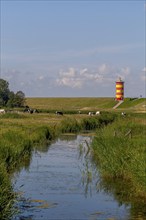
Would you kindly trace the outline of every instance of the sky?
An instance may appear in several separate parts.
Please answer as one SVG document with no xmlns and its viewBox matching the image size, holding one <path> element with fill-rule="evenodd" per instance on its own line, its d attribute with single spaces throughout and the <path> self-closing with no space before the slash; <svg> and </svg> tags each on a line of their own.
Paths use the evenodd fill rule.
<svg viewBox="0 0 146 220">
<path fill-rule="evenodd" d="M 4 0 L 0 0 L 0 78 L 4 79 L 8 81 L 10 90 L 16 92 L 20 90 L 24 92 L 26 97 L 115 97 L 115 82 L 120 76 L 125 83 L 125 97 L 146 97 L 146 70 L 145 51 L 146 1 L 142 0 L 104 1 L 94 0 L 65 0 Z"/>
</svg>

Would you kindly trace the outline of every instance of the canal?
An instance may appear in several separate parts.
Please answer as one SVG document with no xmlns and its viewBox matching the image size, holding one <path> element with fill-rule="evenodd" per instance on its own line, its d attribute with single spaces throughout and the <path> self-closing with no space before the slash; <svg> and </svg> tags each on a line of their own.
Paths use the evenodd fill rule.
<svg viewBox="0 0 146 220">
<path fill-rule="evenodd" d="M 130 207 L 119 203 L 108 193 L 100 187 L 98 187 L 100 180 L 98 172 L 95 168 L 93 163 L 91 162 L 89 146 L 92 140 L 92 136 L 86 135 L 63 135 L 48 146 L 37 147 L 33 152 L 30 164 L 28 168 L 22 168 L 22 170 L 16 173 L 13 182 L 14 189 L 18 196 L 18 200 L 15 206 L 20 210 L 11 220 L 53 220 L 70 220 L 68 219 L 77 220 L 97 220 L 126 220 L 130 219 L 129 212 Z"/>
</svg>

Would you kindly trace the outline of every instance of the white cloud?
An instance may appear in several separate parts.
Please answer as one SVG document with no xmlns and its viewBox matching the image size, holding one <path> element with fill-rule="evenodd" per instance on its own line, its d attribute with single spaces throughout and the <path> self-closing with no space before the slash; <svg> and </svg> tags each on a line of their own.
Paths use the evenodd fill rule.
<svg viewBox="0 0 146 220">
<path fill-rule="evenodd" d="M 56 86 L 64 87 L 77 88 L 86 88 L 86 86 L 91 87 L 97 86 L 97 84 L 104 85 L 110 84 L 120 76 L 123 80 L 130 75 L 130 68 L 128 67 L 122 67 L 119 69 L 116 68 L 116 67 L 108 65 L 104 63 L 103 63 L 94 70 L 88 70 L 87 68 L 83 68 L 78 70 L 73 68 L 69 68 L 68 71 L 63 71 L 63 70 L 58 74 L 58 78 L 56 80 Z"/>
<path fill-rule="evenodd" d="M 131 73 L 131 71 L 129 67 L 123 67 L 119 69 L 118 68 L 116 75 L 116 79 L 120 77 L 123 79 L 121 80 L 125 80 Z"/>
<path fill-rule="evenodd" d="M 123 67 L 118 69 L 116 70 L 117 69 L 113 70 L 116 71 L 115 77 L 116 75 L 116 81 L 119 77 L 123 80 L 126 80 L 130 75 L 131 74 L 131 70 L 130 67 Z"/>
<path fill-rule="evenodd" d="M 59 86 L 65 86 L 73 88 L 81 88 L 82 87 L 82 83 L 81 79 L 77 78 L 74 78 L 64 77 L 56 80 L 56 85 Z"/>
<path fill-rule="evenodd" d="M 104 63 L 105 64 L 101 64 L 98 68 L 99 73 L 104 74 L 108 73 L 109 72 L 111 68 L 106 64 Z"/>
<path fill-rule="evenodd" d="M 59 74 L 60 76 L 69 77 L 75 77 L 76 73 L 75 69 L 71 67 L 72 68 L 68 68 L 70 69 L 66 72 L 62 71 L 61 70 Z"/>
<path fill-rule="evenodd" d="M 130 68 L 128 67 L 123 67 L 125 68 L 121 68 L 121 74 L 125 75 L 123 76 L 128 76 L 130 73 Z"/>
<path fill-rule="evenodd" d="M 88 69 L 86 68 L 80 70 L 80 75 L 83 75 L 87 73 L 88 71 Z"/>
<path fill-rule="evenodd" d="M 63 71 L 62 69 L 59 73 L 59 78 L 56 79 L 56 85 L 59 86 L 65 86 L 73 88 L 81 88 L 82 86 L 82 81 L 80 77 L 78 77 L 78 72 L 73 68 L 69 68 L 68 71 Z"/>
</svg>

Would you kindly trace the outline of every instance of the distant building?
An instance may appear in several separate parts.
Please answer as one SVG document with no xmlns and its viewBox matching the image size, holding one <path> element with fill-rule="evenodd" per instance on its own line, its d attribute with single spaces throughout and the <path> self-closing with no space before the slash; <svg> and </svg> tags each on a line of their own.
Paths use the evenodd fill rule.
<svg viewBox="0 0 146 220">
<path fill-rule="evenodd" d="M 124 100 L 124 81 L 120 80 L 122 79 L 120 77 L 116 82 L 116 100 L 119 101 Z"/>
</svg>

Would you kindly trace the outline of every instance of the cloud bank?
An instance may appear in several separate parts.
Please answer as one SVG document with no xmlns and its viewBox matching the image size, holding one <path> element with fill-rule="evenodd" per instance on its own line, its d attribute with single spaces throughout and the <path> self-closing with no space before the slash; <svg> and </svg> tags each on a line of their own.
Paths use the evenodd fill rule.
<svg viewBox="0 0 146 220">
<path fill-rule="evenodd" d="M 130 68 L 128 67 L 123 67 L 119 69 L 118 69 L 115 67 L 103 63 L 94 70 L 89 70 L 88 68 L 76 69 L 72 67 L 65 71 L 63 70 L 60 71 L 58 76 L 56 80 L 56 85 L 58 86 L 76 88 L 80 89 L 86 86 L 95 86 L 98 84 L 108 84 L 112 82 L 118 78 L 119 77 L 120 77 L 124 80 L 126 77 L 130 75 Z"/>
<path fill-rule="evenodd" d="M 1 77 L 9 82 L 10 89 L 16 92 L 17 91 L 21 90 L 25 93 L 27 97 L 56 97 L 65 96 L 63 97 L 70 96 L 109 96 L 113 97 L 115 94 L 115 82 L 120 76 L 125 83 L 128 96 L 134 96 L 133 91 L 137 91 L 135 89 L 136 86 L 138 93 L 144 94 L 143 89 L 144 85 L 143 85 L 146 79 L 145 75 L 146 67 L 140 69 L 138 74 L 134 73 L 132 69 L 128 66 L 122 67 L 116 66 L 105 63 L 102 63 L 94 68 L 84 67 L 77 68 L 73 67 L 68 67 L 60 69 L 53 74 L 53 72 L 48 70 L 49 71 L 44 73 L 42 72 L 30 72 L 20 71 L 13 69 L 5 70 L 1 71 Z"/>
</svg>

